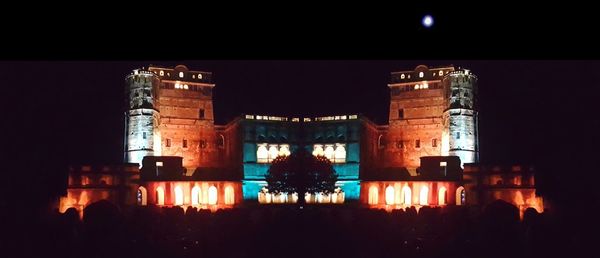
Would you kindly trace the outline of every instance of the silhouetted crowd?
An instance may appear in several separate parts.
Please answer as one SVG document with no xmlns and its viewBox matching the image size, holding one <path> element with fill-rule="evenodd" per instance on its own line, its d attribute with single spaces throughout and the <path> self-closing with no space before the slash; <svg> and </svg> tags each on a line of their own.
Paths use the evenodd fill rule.
<svg viewBox="0 0 600 258">
<path fill-rule="evenodd" d="M 259 257 L 263 258 L 280 257 L 565 257 L 573 246 L 560 223 L 547 212 L 540 214 L 533 209 L 526 210 L 521 221 L 518 209 L 512 205 L 501 201 L 495 202 L 482 209 L 471 207 L 450 206 L 442 208 L 423 207 L 418 211 L 414 208 L 390 211 L 361 208 L 351 205 L 250 205 L 241 208 L 212 211 L 187 208 L 134 207 L 121 210 L 106 200 L 89 205 L 84 211 L 82 221 L 76 209 L 69 209 L 63 214 L 56 212 L 39 224 L 36 232 L 30 239 L 34 248 L 22 252 L 37 257 Z"/>
</svg>

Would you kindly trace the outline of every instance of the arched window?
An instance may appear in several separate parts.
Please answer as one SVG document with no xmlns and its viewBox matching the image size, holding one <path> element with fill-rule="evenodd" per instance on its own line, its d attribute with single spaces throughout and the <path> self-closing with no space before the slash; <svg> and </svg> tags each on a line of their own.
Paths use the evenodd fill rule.
<svg viewBox="0 0 600 258">
<path fill-rule="evenodd" d="M 395 198 L 395 194 L 394 187 L 390 185 L 386 188 L 385 195 L 386 204 L 391 205 L 395 204 L 394 203 Z"/>
<path fill-rule="evenodd" d="M 369 204 L 374 205 L 378 204 L 378 188 L 375 186 L 371 186 L 369 189 L 368 202 Z"/>
<path fill-rule="evenodd" d="M 184 197 L 182 188 L 180 187 L 182 186 L 176 186 L 174 189 L 175 200 L 174 205 L 179 205 L 177 206 L 183 205 L 184 201 Z"/>
<path fill-rule="evenodd" d="M 234 190 L 232 186 L 227 186 L 225 189 L 225 204 L 228 205 L 233 205 L 235 202 L 234 194 Z"/>
<path fill-rule="evenodd" d="M 377 145 L 378 143 L 378 148 L 381 149 L 383 149 L 385 147 L 385 143 L 383 137 L 383 135 L 379 135 Z"/>
<path fill-rule="evenodd" d="M 314 147 L 312 154 L 315 156 L 324 156 L 324 153 L 323 146 L 319 144 L 315 144 Z"/>
<path fill-rule="evenodd" d="M 465 195 L 465 191 L 463 186 L 461 186 L 457 188 L 456 193 L 456 205 L 464 205 L 466 201 Z"/>
<path fill-rule="evenodd" d="M 429 190 L 427 186 L 422 186 L 420 192 L 419 204 L 422 205 L 428 205 L 428 195 Z"/>
<path fill-rule="evenodd" d="M 266 147 L 266 144 L 262 144 L 261 146 L 260 144 L 257 150 L 257 162 L 260 163 L 267 163 L 268 161 L 268 155 L 269 157 L 268 151 Z"/>
<path fill-rule="evenodd" d="M 406 184 L 402 189 L 402 196 L 403 202 L 404 204 L 409 206 L 412 205 L 412 197 L 411 190 Z"/>
<path fill-rule="evenodd" d="M 440 187 L 438 191 L 438 205 L 446 205 L 447 203 L 447 189 L 444 187 Z"/>
<path fill-rule="evenodd" d="M 333 146 L 329 145 L 330 146 L 326 146 L 324 153 L 326 158 L 332 161 L 333 161 L 334 154 L 334 150 Z"/>
<path fill-rule="evenodd" d="M 156 204 L 159 205 L 163 205 L 165 204 L 164 199 L 164 189 L 160 186 L 156 188 Z"/>
<path fill-rule="evenodd" d="M 335 159 L 334 160 L 335 163 L 344 163 L 346 159 L 346 151 L 344 145 L 338 145 L 335 150 L 334 155 Z"/>
<path fill-rule="evenodd" d="M 394 190 L 395 196 L 394 200 L 395 204 L 399 205 L 402 204 L 402 190 L 399 183 L 396 183 L 394 186 Z"/>
<path fill-rule="evenodd" d="M 272 145 L 269 147 L 268 154 L 268 162 L 270 162 L 277 157 L 279 153 L 278 149 L 276 145 Z"/>
<path fill-rule="evenodd" d="M 225 144 L 225 137 L 221 134 L 219 134 L 218 140 L 217 144 L 219 148 L 224 148 Z"/>
<path fill-rule="evenodd" d="M 289 145 L 285 144 L 284 145 L 280 145 L 279 154 L 277 155 L 282 156 L 289 156 L 290 154 Z"/>
<path fill-rule="evenodd" d="M 208 203 L 209 205 L 213 205 L 217 204 L 217 200 L 218 196 L 217 189 L 215 186 L 210 186 L 208 190 Z"/>
<path fill-rule="evenodd" d="M 137 204 L 143 206 L 147 205 L 147 190 L 145 187 L 141 186 L 138 188 L 137 195 Z"/>
<path fill-rule="evenodd" d="M 196 186 L 193 187 L 191 193 L 191 204 L 194 205 L 198 205 L 200 204 L 201 196 L 201 191 L 200 187 L 196 185 Z"/>
</svg>

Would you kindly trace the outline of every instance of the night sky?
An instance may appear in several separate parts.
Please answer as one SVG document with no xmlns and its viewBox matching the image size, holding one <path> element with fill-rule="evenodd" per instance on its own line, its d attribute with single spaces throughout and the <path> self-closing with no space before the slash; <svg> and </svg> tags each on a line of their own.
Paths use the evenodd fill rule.
<svg viewBox="0 0 600 258">
<path fill-rule="evenodd" d="M 224 124 L 243 113 L 283 116 L 317 116 L 361 113 L 379 124 L 387 123 L 389 99 L 388 82 L 392 71 L 413 70 L 419 63 L 431 66 L 455 65 L 469 69 L 479 77 L 480 129 L 480 158 L 483 163 L 498 164 L 534 164 L 546 171 L 538 181 L 554 191 L 558 182 L 579 187 L 592 183 L 584 178 L 597 178 L 597 172 L 584 158 L 593 157 L 597 151 L 600 121 L 598 117 L 600 70 L 600 61 L 469 61 L 465 60 L 381 61 L 359 60 L 321 61 L 196 61 L 182 60 L 176 61 L 60 62 L 56 61 L 34 62 L 0 62 L 0 83 L 4 91 L 4 116 L 10 118 L 4 126 L 10 133 L 5 135 L 16 161 L 37 169 L 20 168 L 17 176 L 33 176 L 48 189 L 60 189 L 65 180 L 65 169 L 68 164 L 117 164 L 122 161 L 124 77 L 133 70 L 150 64 L 171 67 L 182 63 L 190 69 L 212 72 L 215 86 L 213 98 L 216 124 Z"/>
</svg>

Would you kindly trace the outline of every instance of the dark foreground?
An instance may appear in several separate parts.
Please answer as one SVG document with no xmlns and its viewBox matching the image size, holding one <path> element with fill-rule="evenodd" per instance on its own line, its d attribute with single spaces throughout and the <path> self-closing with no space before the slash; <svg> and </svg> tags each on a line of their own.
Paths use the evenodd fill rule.
<svg viewBox="0 0 600 258">
<path fill-rule="evenodd" d="M 501 202 L 494 203 L 481 212 L 463 207 L 423 208 L 417 213 L 414 209 L 390 212 L 346 206 L 306 206 L 301 209 L 297 206 L 258 206 L 213 212 L 191 209 L 146 207 L 121 210 L 109 203 L 101 202 L 88 206 L 82 222 L 74 209 L 62 214 L 56 213 L 45 218 L 37 227 L 36 233 L 25 236 L 25 243 L 19 243 L 19 255 L 9 255 L 4 257 L 26 256 L 31 257 L 262 257 L 433 257 L 567 257 L 579 252 L 573 238 L 557 220 L 547 213 L 539 214 L 533 210 L 528 210 L 521 221 L 517 210 L 514 206 Z"/>
</svg>

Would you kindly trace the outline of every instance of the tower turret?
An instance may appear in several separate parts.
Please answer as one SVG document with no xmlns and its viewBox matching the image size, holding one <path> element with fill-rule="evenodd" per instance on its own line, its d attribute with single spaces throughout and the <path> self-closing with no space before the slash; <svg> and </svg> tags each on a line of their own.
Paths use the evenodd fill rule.
<svg viewBox="0 0 600 258">
<path fill-rule="evenodd" d="M 142 69 L 137 69 L 125 78 L 126 84 L 126 94 L 128 101 L 126 114 L 125 157 L 125 162 L 141 164 L 142 160 L 145 156 L 161 156 L 161 136 L 159 130 L 160 117 L 158 99 L 160 81 L 157 75 L 149 71 Z"/>
<path fill-rule="evenodd" d="M 443 120 L 444 128 L 442 136 L 442 155 L 446 156 L 460 156 L 461 164 L 478 162 L 478 120 L 477 105 L 476 100 L 477 96 L 477 77 L 466 69 L 458 69 L 444 76 L 442 83 L 444 91 L 445 107 L 443 115 Z"/>
</svg>

